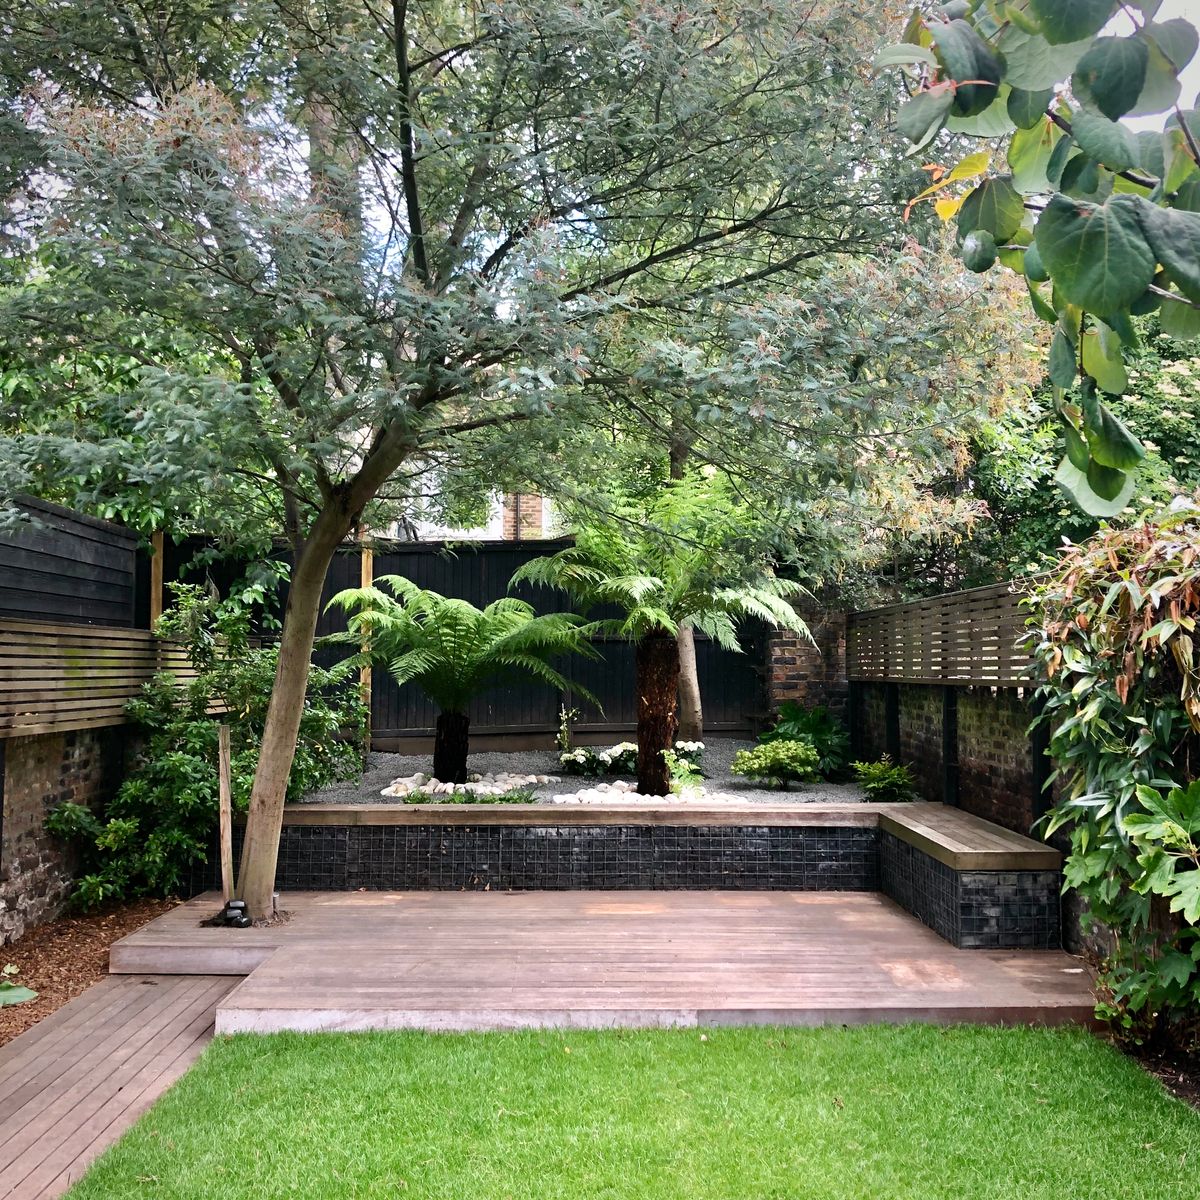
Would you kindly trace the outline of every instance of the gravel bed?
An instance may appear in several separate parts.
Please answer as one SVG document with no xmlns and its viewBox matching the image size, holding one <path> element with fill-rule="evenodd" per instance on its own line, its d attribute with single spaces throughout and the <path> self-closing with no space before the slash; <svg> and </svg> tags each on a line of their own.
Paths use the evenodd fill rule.
<svg viewBox="0 0 1200 1200">
<path fill-rule="evenodd" d="M 793 803 L 866 802 L 862 790 L 854 783 L 821 783 L 795 784 L 787 791 L 769 789 L 732 774 L 730 768 L 736 751 L 754 746 L 754 742 L 725 738 L 709 738 L 702 763 L 707 776 L 703 789 L 709 796 L 721 792 L 739 801 L 767 804 Z M 380 792 L 396 778 L 431 769 L 431 756 L 373 752 L 369 756 L 365 774 L 359 779 L 331 786 L 306 795 L 298 803 L 367 804 L 398 803 L 397 798 L 381 796 Z M 595 779 L 564 775 L 559 769 L 557 750 L 471 753 L 468 761 L 470 772 L 481 774 L 508 772 L 516 774 L 544 774 L 558 777 L 562 782 L 538 787 L 539 798 L 549 799 L 553 794 L 576 791 L 616 777 L 608 776 Z"/>
</svg>

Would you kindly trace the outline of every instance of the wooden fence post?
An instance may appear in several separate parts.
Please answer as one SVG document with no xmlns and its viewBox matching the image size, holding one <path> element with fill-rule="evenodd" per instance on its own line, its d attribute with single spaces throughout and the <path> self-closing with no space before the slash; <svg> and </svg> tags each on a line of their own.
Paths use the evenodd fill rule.
<svg viewBox="0 0 1200 1200">
<path fill-rule="evenodd" d="M 162 530 L 155 530 L 151 536 L 150 580 L 149 585 L 149 624 L 152 632 L 163 614 L 164 592 L 164 536 Z"/>
<path fill-rule="evenodd" d="M 232 808 L 231 775 L 230 726 L 222 724 L 218 728 L 219 790 L 219 846 L 222 892 L 223 899 L 226 903 L 233 898 L 234 886 L 232 843 Z"/>
</svg>

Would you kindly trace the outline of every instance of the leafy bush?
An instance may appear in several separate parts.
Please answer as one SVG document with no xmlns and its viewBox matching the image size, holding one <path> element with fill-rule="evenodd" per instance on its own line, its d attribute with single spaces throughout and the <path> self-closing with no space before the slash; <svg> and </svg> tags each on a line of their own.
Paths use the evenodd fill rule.
<svg viewBox="0 0 1200 1200">
<path fill-rule="evenodd" d="M 686 751 L 678 749 L 664 750 L 662 754 L 667 766 L 671 782 L 671 790 L 673 794 L 680 795 L 686 790 L 698 788 L 702 785 L 704 777 L 695 760 Z M 677 747 L 696 745 L 700 743 L 677 743 Z"/>
<path fill-rule="evenodd" d="M 1064 879 L 1085 899 L 1091 918 L 1112 930 L 1111 943 L 1101 965 L 1102 1013 L 1125 1035 L 1137 1041 L 1195 1041 L 1200 1028 L 1200 874 L 1196 849 L 1200 838 L 1200 672 L 1194 635 L 1200 612 L 1200 506 L 1182 499 L 1156 518 L 1129 530 L 1103 530 L 1081 545 L 1066 547 L 1058 568 L 1034 588 L 1029 601 L 1039 630 L 1034 651 L 1039 669 L 1040 722 L 1049 732 L 1057 799 L 1046 824 L 1047 837 L 1065 829 L 1071 838 Z"/>
<path fill-rule="evenodd" d="M 201 588 L 175 583 L 176 604 L 160 622 L 159 632 L 186 644 L 198 677 L 181 687 L 170 674 L 159 674 L 126 709 L 145 739 L 129 776 L 101 815 L 73 802 L 61 805 L 48 816 L 49 830 L 79 845 L 82 872 L 75 885 L 74 901 L 87 909 L 109 899 L 148 894 L 167 895 L 181 890 L 193 863 L 206 861 L 218 813 L 218 723 L 229 724 L 231 731 L 231 776 L 234 810 L 246 810 L 277 662 L 277 649 L 253 645 L 249 635 L 252 608 L 267 598 L 269 583 L 239 588 L 234 598 L 220 602 Z M 288 788 L 289 800 L 362 770 L 362 738 L 366 716 L 349 663 L 327 670 L 313 667 Z"/>
<path fill-rule="evenodd" d="M 523 804 L 534 803 L 537 799 L 537 790 L 531 787 L 520 787 L 498 795 L 488 794 L 480 794 L 469 789 L 451 794 L 414 791 L 403 797 L 403 804 Z"/>
<path fill-rule="evenodd" d="M 874 802 L 906 802 L 915 800 L 917 796 L 915 781 L 907 765 L 893 763 L 886 753 L 878 762 L 859 761 L 851 764 L 856 780 L 867 794 L 867 800 Z"/>
<path fill-rule="evenodd" d="M 769 742 L 748 750 L 739 750 L 733 759 L 732 770 L 736 774 L 763 781 L 773 787 L 786 789 L 791 781 L 811 781 L 819 778 L 818 767 L 819 753 L 808 740 L 795 739 Z"/>
<path fill-rule="evenodd" d="M 807 709 L 793 701 L 785 701 L 781 704 L 776 721 L 772 728 L 759 735 L 758 741 L 764 744 L 781 740 L 805 740 L 811 743 L 818 752 L 818 768 L 822 776 L 828 779 L 840 775 L 844 770 L 850 754 L 850 741 L 849 734 L 843 723 L 825 705 Z"/>
</svg>

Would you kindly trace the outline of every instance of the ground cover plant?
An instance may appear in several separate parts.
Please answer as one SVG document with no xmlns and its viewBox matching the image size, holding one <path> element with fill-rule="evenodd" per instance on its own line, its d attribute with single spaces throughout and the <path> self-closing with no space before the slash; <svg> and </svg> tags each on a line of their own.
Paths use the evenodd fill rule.
<svg viewBox="0 0 1200 1200">
<path fill-rule="evenodd" d="M 287 1035 L 218 1039 L 195 1068 L 70 1192 L 70 1200 L 113 1200 L 146 1195 L 182 1200 L 278 1200 L 329 1195 L 356 1199 L 518 1197 L 522 1200 L 711 1200 L 803 1196 L 829 1200 L 1134 1200 L 1188 1200 L 1195 1195 L 1195 1150 L 1200 1141 L 1200 1115 L 1169 1095 L 1132 1062 L 1083 1031 L 878 1026 L 854 1029 L 737 1029 L 448 1035 L 401 1034 Z"/>
</svg>

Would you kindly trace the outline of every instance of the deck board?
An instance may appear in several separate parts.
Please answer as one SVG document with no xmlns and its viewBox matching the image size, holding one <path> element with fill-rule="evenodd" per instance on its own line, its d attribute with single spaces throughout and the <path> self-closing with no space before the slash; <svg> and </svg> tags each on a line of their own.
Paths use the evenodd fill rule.
<svg viewBox="0 0 1200 1200">
<path fill-rule="evenodd" d="M 242 931 L 199 927 L 218 902 L 211 895 L 174 910 L 125 939 L 138 961 L 184 961 L 200 946 L 210 960 L 235 948 L 258 957 L 258 966 L 223 999 L 216 1016 L 218 1032 L 378 1028 L 463 1029 L 682 1025 L 775 1022 L 804 1024 L 899 1020 L 1060 1023 L 1090 1021 L 1093 1002 L 1081 961 L 1061 952 L 958 950 L 885 898 L 873 893 L 626 891 L 618 892 L 548 892 L 294 893 L 283 897 L 292 919 L 273 928 Z"/>
<path fill-rule="evenodd" d="M 228 977 L 124 975 L 103 980 L 0 1050 L 0 1200 L 43 1200 L 62 1195 L 98 1154 L 110 1145 L 193 1063 L 211 1038 L 217 1002 L 235 982 Z"/>
</svg>

